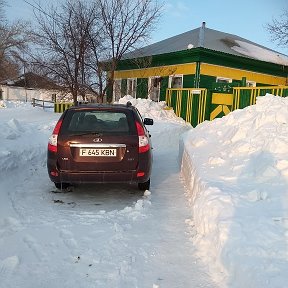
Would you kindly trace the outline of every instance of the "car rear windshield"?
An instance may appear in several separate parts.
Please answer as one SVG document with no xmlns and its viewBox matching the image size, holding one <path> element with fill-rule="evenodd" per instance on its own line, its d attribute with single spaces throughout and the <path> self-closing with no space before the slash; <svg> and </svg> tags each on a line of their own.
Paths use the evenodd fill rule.
<svg viewBox="0 0 288 288">
<path fill-rule="evenodd" d="M 134 131 L 133 126 L 132 116 L 122 111 L 102 110 L 91 110 L 83 111 L 79 111 L 73 111 L 73 113 L 68 113 L 64 119 L 63 124 L 63 130 L 61 129 L 62 133 L 66 134 L 99 133 L 99 134 L 128 135 L 133 134 Z"/>
</svg>

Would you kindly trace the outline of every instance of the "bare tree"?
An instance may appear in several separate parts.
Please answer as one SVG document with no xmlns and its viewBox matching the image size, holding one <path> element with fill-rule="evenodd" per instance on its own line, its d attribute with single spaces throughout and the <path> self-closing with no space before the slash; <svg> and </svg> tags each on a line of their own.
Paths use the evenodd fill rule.
<svg viewBox="0 0 288 288">
<path fill-rule="evenodd" d="M 88 92 L 93 93 L 103 99 L 108 89 L 113 88 L 114 73 L 120 60 L 121 60 L 124 54 L 138 46 L 146 40 L 155 26 L 156 21 L 160 14 L 160 7 L 155 0 L 92 0 L 88 1 L 80 0 L 67 0 L 60 8 L 56 7 L 50 11 L 40 11 L 38 16 L 39 30 L 38 36 L 40 40 L 41 48 L 41 56 L 33 60 L 40 65 L 56 79 L 69 89 L 73 96 L 74 102 L 77 103 L 77 95 L 83 95 Z"/>
<path fill-rule="evenodd" d="M 0 67 L 1 65 L 0 74 L 0 79 L 2 80 L 7 79 L 11 77 L 15 77 L 19 72 L 19 67 L 17 63 L 22 57 L 25 50 L 29 44 L 32 40 L 30 31 L 28 30 L 29 26 L 28 23 L 19 21 L 11 24 L 6 20 L 4 10 L 6 3 L 2 0 L 0 3 Z"/>
<path fill-rule="evenodd" d="M 37 34 L 39 41 L 39 54 L 32 56 L 34 65 L 40 67 L 45 73 L 60 84 L 71 93 L 75 104 L 77 103 L 77 96 L 85 94 L 86 79 L 85 76 L 85 60 L 88 56 L 89 40 L 88 33 L 95 24 L 95 6 L 86 4 L 85 1 L 80 0 L 76 1 L 67 1 L 60 7 L 50 7 L 50 11 L 41 10 L 36 14 L 39 26 L 39 30 Z"/>
<path fill-rule="evenodd" d="M 96 4 L 99 9 L 100 16 L 102 24 L 102 32 L 105 37 L 103 37 L 102 47 L 106 49 L 93 49 L 95 57 L 99 62 L 91 68 L 96 67 L 95 72 L 98 77 L 98 81 L 99 85 L 98 90 L 100 95 L 104 96 L 108 89 L 113 89 L 114 77 L 114 73 L 117 68 L 119 62 L 127 52 L 140 47 L 144 43 L 148 40 L 160 16 L 161 6 L 154 0 L 96 0 Z M 105 62 L 104 70 L 109 71 L 104 86 L 102 81 L 103 73 L 103 59 L 110 60 Z M 92 43 L 95 38 L 91 37 Z"/>
<path fill-rule="evenodd" d="M 288 10 L 286 10 L 279 20 L 275 19 L 273 19 L 272 23 L 266 25 L 266 27 L 271 36 L 272 41 L 276 41 L 279 46 L 288 47 Z"/>
</svg>

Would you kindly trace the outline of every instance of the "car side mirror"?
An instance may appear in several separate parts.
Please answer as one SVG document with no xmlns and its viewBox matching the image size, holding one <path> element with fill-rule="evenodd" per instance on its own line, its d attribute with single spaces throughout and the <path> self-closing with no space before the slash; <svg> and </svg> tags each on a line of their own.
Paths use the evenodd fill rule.
<svg viewBox="0 0 288 288">
<path fill-rule="evenodd" d="M 153 119 L 149 118 L 144 118 L 143 124 L 144 123 L 146 125 L 153 125 L 154 123 Z"/>
</svg>

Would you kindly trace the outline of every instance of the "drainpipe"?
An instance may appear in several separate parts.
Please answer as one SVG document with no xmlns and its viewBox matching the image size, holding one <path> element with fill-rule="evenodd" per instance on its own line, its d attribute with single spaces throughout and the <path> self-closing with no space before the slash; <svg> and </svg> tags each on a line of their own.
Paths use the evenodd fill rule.
<svg viewBox="0 0 288 288">
<path fill-rule="evenodd" d="M 205 38 L 205 30 L 206 22 L 202 22 L 202 25 L 199 30 L 198 43 L 198 47 L 204 48 Z M 200 69 L 201 67 L 201 63 L 202 62 L 198 61 L 196 63 L 196 69 L 195 73 L 194 86 L 195 88 L 199 88 L 200 84 L 200 77 L 201 73 Z"/>
</svg>

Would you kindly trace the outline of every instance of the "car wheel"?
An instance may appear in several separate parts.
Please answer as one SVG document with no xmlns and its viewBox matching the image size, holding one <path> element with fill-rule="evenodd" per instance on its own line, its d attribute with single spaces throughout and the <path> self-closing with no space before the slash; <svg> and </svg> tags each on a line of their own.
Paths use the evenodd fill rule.
<svg viewBox="0 0 288 288">
<path fill-rule="evenodd" d="M 56 188 L 60 189 L 63 190 L 61 189 L 66 189 L 70 186 L 69 183 L 65 183 L 64 182 L 60 183 L 54 183 Z"/>
<path fill-rule="evenodd" d="M 150 186 L 150 179 L 147 181 L 142 183 L 138 183 L 138 189 L 142 191 L 149 190 Z"/>
</svg>

